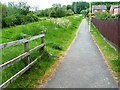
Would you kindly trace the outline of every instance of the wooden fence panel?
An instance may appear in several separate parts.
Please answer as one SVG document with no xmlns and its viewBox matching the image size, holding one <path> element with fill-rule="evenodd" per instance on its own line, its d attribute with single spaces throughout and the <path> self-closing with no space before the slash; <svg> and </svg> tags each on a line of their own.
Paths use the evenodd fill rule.
<svg viewBox="0 0 120 90">
<path fill-rule="evenodd" d="M 40 56 L 37 58 L 29 64 L 24 68 L 17 73 L 5 82 L 1 85 L 0 86 L 0 90 L 6 87 L 15 80 L 28 70 L 30 67 L 31 69 L 31 66 L 37 62 L 38 58 L 40 58 Z"/>
<path fill-rule="evenodd" d="M 120 19 L 108 20 L 104 20 L 104 21 L 93 18 L 92 17 L 92 22 L 94 25 L 99 31 L 107 40 L 111 42 L 111 44 L 113 44 L 118 50 L 119 52 L 120 50 Z"/>
<path fill-rule="evenodd" d="M 34 48 L 29 51 L 24 53 L 13 59 L 1 65 L 0 66 L 0 70 L 3 70 L 8 67 L 12 65 L 26 57 L 35 51 L 43 47 L 45 45 L 43 44 L 40 45 Z"/>
<path fill-rule="evenodd" d="M 6 87 L 21 75 L 26 72 L 29 68 L 31 68 L 32 65 L 37 61 L 40 56 L 33 61 L 31 63 L 30 58 L 30 54 L 37 50 L 40 50 L 41 47 L 42 51 L 44 50 L 44 46 L 45 46 L 44 42 L 44 38 L 45 34 L 43 32 L 39 35 L 28 38 L 27 39 L 26 35 L 24 35 L 24 39 L 14 41 L 2 44 L 0 44 L 0 49 L 2 49 L 13 46 L 20 44 L 22 44 L 23 42 L 24 46 L 24 53 L 18 56 L 13 59 L 6 62 L 0 65 L 0 69 L 1 71 L 5 69 L 6 68 L 7 68 L 12 65 L 21 60 L 22 60 L 22 59 L 27 57 L 27 66 L 25 67 L 17 73 L 14 75 L 9 79 L 2 84 L 0 86 L 0 90 Z M 37 39 L 37 38 L 41 38 L 41 44 L 30 50 L 29 49 L 29 41 Z"/>
</svg>

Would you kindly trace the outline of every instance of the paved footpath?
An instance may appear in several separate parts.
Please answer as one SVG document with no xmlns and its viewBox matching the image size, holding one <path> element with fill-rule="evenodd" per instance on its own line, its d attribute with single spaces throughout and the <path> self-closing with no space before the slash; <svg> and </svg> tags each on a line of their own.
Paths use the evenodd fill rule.
<svg viewBox="0 0 120 90">
<path fill-rule="evenodd" d="M 58 68 L 52 78 L 45 86 L 45 88 L 117 88 L 118 86 L 112 76 L 106 65 L 102 56 L 97 47 L 93 41 L 89 31 L 89 27 L 87 22 L 84 18 L 80 26 L 80 29 L 76 38 L 74 42 L 67 53 L 67 55 L 65 56 L 63 61 Z"/>
</svg>

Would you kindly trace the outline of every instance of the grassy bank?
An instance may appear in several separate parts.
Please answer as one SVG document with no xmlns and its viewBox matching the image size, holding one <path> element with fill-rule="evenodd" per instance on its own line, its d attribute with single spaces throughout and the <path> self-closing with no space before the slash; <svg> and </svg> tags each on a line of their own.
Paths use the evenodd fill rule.
<svg viewBox="0 0 120 90">
<path fill-rule="evenodd" d="M 120 81 L 120 58 L 118 58 L 118 52 L 113 48 L 111 46 L 101 35 L 99 31 L 98 31 L 96 27 L 94 27 L 94 26 L 91 22 L 90 27 L 91 27 L 90 31 L 93 38 L 95 42 L 98 46 L 102 52 L 109 66 L 113 72 L 115 76 L 115 79 L 118 81 Z"/>
<path fill-rule="evenodd" d="M 43 30 L 45 33 L 45 41 L 46 47 L 45 45 L 45 50 L 41 59 L 39 59 L 38 63 L 35 64 L 32 68 L 11 84 L 7 87 L 14 88 L 26 88 L 35 87 L 36 83 L 37 85 L 38 78 L 39 78 L 45 74 L 46 70 L 55 62 L 62 52 L 64 52 L 70 44 L 73 39 L 74 38 L 78 27 L 82 19 L 82 16 L 78 15 L 74 15 L 74 16 L 65 17 L 63 18 L 51 19 L 38 22 L 31 23 L 26 25 L 22 25 L 14 27 L 3 29 L 1 33 L 2 33 L 2 43 L 8 42 L 16 40 L 21 39 L 23 38 L 23 34 L 27 34 L 28 37 L 31 37 L 40 34 L 41 31 Z M 23 45 L 17 45 L 17 46 L 4 49 L 1 53 L 2 53 L 2 63 L 4 63 L 17 56 L 23 53 Z M 2 73 L 2 83 L 4 82 L 24 67 L 25 67 L 25 59 L 22 60 L 18 62 L 14 65 L 9 68 L 5 69 Z M 36 39 L 38 40 L 30 41 L 29 46 L 30 46 L 29 49 L 31 49 L 34 47 L 35 47 L 40 44 L 40 39 Z M 36 51 L 30 56 L 31 58 L 31 60 L 33 60 L 40 55 L 38 51 Z"/>
</svg>

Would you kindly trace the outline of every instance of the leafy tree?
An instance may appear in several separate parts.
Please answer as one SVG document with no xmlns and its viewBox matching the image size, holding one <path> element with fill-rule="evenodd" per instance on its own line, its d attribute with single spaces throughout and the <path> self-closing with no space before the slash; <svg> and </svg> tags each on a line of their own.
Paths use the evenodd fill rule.
<svg viewBox="0 0 120 90">
<path fill-rule="evenodd" d="M 30 12 L 30 6 L 26 4 L 28 3 L 26 2 L 19 2 L 18 7 L 20 10 L 21 14 L 26 15 Z"/>
<path fill-rule="evenodd" d="M 67 8 L 66 6 L 67 10 L 71 9 L 72 11 L 72 5 L 67 5 Z"/>
<path fill-rule="evenodd" d="M 73 10 L 76 15 L 77 11 L 77 2 L 73 2 L 73 6 L 72 4 L 73 8 Z"/>
<path fill-rule="evenodd" d="M 2 12 L 1 11 L 2 17 L 6 17 L 7 15 L 7 6 L 3 4 L 0 3 L 0 9 Z"/>
<path fill-rule="evenodd" d="M 33 13 L 28 13 L 28 14 L 23 16 L 23 24 L 25 24 L 31 22 L 38 21 L 38 16 Z"/>
<path fill-rule="evenodd" d="M 7 11 L 7 6 L 3 4 L 0 3 L 0 21 L 1 19 L 0 23 L 1 23 L 0 27 L 5 27 L 6 25 L 5 20 L 4 22 L 6 15 L 7 17 L 7 13 L 8 9 Z"/>
<path fill-rule="evenodd" d="M 50 9 L 49 12 L 49 17 L 55 17 L 53 18 L 57 17 L 56 14 L 56 13 L 55 9 Z"/>
<path fill-rule="evenodd" d="M 38 17 L 35 12 L 30 11 L 30 6 L 26 4 L 28 3 L 24 2 L 20 2 L 17 4 L 16 4 L 13 2 L 9 2 L 7 6 L 3 4 L 0 3 L 0 7 L 2 10 L 2 27 L 8 27 L 18 25 L 24 24 L 30 22 L 38 21 Z"/>
<path fill-rule="evenodd" d="M 14 26 L 15 26 L 15 23 L 17 19 L 16 18 L 13 14 L 12 16 L 8 16 L 5 18 L 4 19 L 5 23 L 7 27 Z"/>
<path fill-rule="evenodd" d="M 89 3 L 85 2 L 73 2 L 72 5 L 72 10 L 73 10 L 75 14 L 79 14 L 82 10 L 85 10 L 89 8 Z"/>
</svg>

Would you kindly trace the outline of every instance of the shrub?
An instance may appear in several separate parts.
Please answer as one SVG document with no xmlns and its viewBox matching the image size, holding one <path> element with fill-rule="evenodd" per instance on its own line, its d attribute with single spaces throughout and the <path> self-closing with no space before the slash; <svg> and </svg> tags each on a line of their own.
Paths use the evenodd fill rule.
<svg viewBox="0 0 120 90">
<path fill-rule="evenodd" d="M 16 19 L 17 19 L 15 23 L 17 25 L 21 25 L 23 22 L 23 15 L 18 14 L 17 16 L 16 14 Z"/>
<path fill-rule="evenodd" d="M 86 10 L 82 10 L 81 13 L 81 14 L 86 15 L 87 11 Z"/>
<path fill-rule="evenodd" d="M 28 13 L 28 14 L 23 16 L 23 24 L 31 22 L 38 21 L 38 16 L 32 13 Z"/>
<path fill-rule="evenodd" d="M 66 15 L 69 16 L 74 14 L 74 12 L 70 9 L 66 11 Z"/>
<path fill-rule="evenodd" d="M 102 12 L 104 13 L 97 13 L 95 14 L 95 18 L 101 20 L 110 20 L 120 18 L 120 14 L 116 15 L 111 15 L 111 14 L 107 12 Z"/>
<path fill-rule="evenodd" d="M 106 19 L 110 18 L 111 15 L 107 12 L 104 12 L 102 13 L 99 12 L 95 14 L 95 18 L 102 20 L 108 20 Z"/>
<path fill-rule="evenodd" d="M 15 24 L 16 20 L 17 20 L 15 16 L 14 15 L 12 16 L 6 16 L 8 17 L 4 18 L 4 22 L 7 27 L 14 26 L 15 26 Z"/>
<path fill-rule="evenodd" d="M 116 18 L 120 18 L 120 14 L 118 14 L 117 13 Z"/>
</svg>

